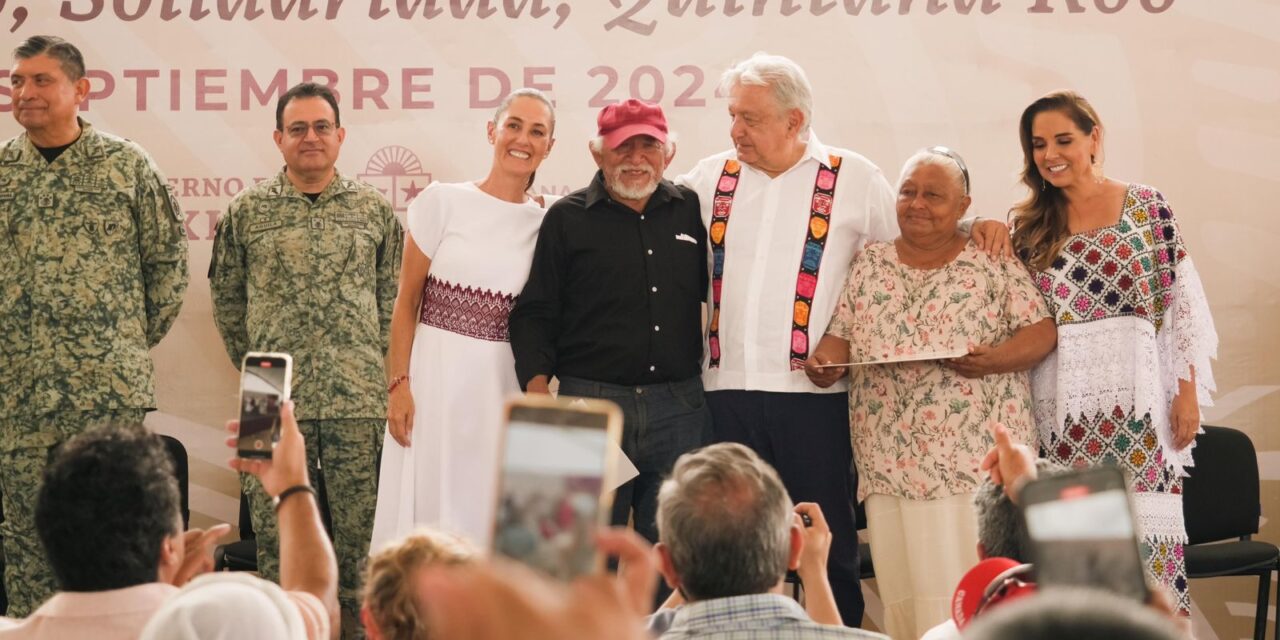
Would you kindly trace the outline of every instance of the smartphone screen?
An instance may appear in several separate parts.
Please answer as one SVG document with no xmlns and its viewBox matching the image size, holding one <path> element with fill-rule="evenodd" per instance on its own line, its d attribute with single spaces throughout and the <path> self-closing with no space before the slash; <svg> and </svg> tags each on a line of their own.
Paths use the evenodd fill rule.
<svg viewBox="0 0 1280 640">
<path fill-rule="evenodd" d="M 599 402 L 573 409 L 565 401 L 557 401 L 561 406 L 528 406 L 523 398 L 509 406 L 500 476 L 493 545 L 496 552 L 534 567 L 555 578 L 566 580 L 598 570 L 602 563 L 593 541 L 595 531 L 607 522 L 612 493 L 604 494 L 611 462 L 611 421 L 622 422 L 615 406 L 601 409 Z"/>
<path fill-rule="evenodd" d="M 250 353 L 245 357 L 242 369 L 240 401 L 240 423 L 238 443 L 238 455 L 242 457 L 270 458 L 275 442 L 279 436 L 279 425 L 281 406 L 290 397 L 291 359 L 287 354 Z"/>
<path fill-rule="evenodd" d="M 1043 586 L 1058 585 L 1097 587 L 1144 602 L 1148 595 L 1143 564 L 1136 539 L 1136 532 L 1125 481 L 1120 471 L 1113 468 L 1098 468 L 1065 474 L 1030 483 L 1023 490 L 1024 512 L 1035 565 L 1037 582 Z"/>
</svg>

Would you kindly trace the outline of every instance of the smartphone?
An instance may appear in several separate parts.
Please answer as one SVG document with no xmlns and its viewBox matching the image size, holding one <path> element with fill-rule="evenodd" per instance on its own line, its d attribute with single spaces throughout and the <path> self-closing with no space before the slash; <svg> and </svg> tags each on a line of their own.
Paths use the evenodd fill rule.
<svg viewBox="0 0 1280 640">
<path fill-rule="evenodd" d="M 1144 568 L 1138 545 L 1131 501 L 1124 476 L 1117 467 L 1100 466 L 1052 476 L 1028 483 L 1020 492 L 1037 584 L 1043 587 L 1058 585 L 1100 588 L 1145 603 L 1149 595 Z"/>
<path fill-rule="evenodd" d="M 270 458 L 280 433 L 280 415 L 282 406 L 290 397 L 292 365 L 290 354 L 250 352 L 243 359 L 241 373 L 240 398 L 240 422 L 237 452 L 241 458 Z"/>
<path fill-rule="evenodd" d="M 533 395 L 511 399 L 506 405 L 492 541 L 493 552 L 527 564 L 554 578 L 565 580 L 602 570 L 605 561 L 592 540 L 597 529 L 608 526 L 620 450 L 619 445 L 623 419 L 619 407 L 610 401 Z"/>
</svg>

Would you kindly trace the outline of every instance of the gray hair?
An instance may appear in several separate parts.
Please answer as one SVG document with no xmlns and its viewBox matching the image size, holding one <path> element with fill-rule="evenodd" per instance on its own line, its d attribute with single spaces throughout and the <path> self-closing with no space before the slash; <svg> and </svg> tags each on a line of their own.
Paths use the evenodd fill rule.
<svg viewBox="0 0 1280 640">
<path fill-rule="evenodd" d="M 534 98 L 542 102 L 547 108 L 551 118 L 550 125 L 551 129 L 550 133 L 554 134 L 556 117 L 553 103 L 543 92 L 535 88 L 525 87 L 514 91 L 501 101 L 495 110 L 493 115 L 492 122 L 495 126 L 499 124 L 502 117 L 516 99 L 524 97 Z"/>
<path fill-rule="evenodd" d="M 769 87 L 777 104 L 784 112 L 796 108 L 802 113 L 804 121 L 797 136 L 804 138 L 808 134 L 812 119 L 812 88 L 803 69 L 793 61 L 786 57 L 758 52 L 749 58 L 739 62 L 724 72 L 721 77 L 719 88 L 726 96 L 735 86 L 746 85 Z"/>
<path fill-rule="evenodd" d="M 1028 638 L 1043 640 L 1075 640 L 1081 638 L 1140 640 L 1177 640 L 1183 637 L 1172 621 L 1140 603 L 1097 589 L 1052 587 L 1026 598 L 993 608 L 990 612 L 976 618 L 972 626 L 965 628 L 965 640 L 1022 640 Z"/>
<path fill-rule="evenodd" d="M 974 493 L 973 501 L 978 528 L 978 539 L 986 556 L 1008 558 L 1024 563 L 1031 561 L 1029 550 L 1024 546 L 1028 536 L 1020 508 L 1009 499 L 1001 485 L 996 485 L 986 478 Z M 1038 476 L 1042 478 L 1066 472 L 1066 467 L 1045 459 L 1037 459 L 1036 466 Z"/>
<path fill-rule="evenodd" d="M 746 446 L 733 443 L 719 443 L 682 455 L 660 489 L 657 519 L 660 541 L 669 549 L 673 566 L 680 577 L 685 596 L 694 601 L 744 595 L 765 593 L 784 577 L 788 565 L 793 505 L 776 471 Z"/>
<path fill-rule="evenodd" d="M 957 162 L 950 157 L 925 149 L 921 149 L 908 158 L 902 168 L 898 183 L 899 190 L 910 174 L 920 167 L 929 165 L 941 167 L 953 181 L 961 194 L 966 195 L 966 185 L 964 176 Z"/>
<path fill-rule="evenodd" d="M 28 59 L 40 55 L 46 55 L 58 61 L 62 70 L 69 80 L 73 82 L 77 81 L 85 76 L 85 63 L 81 52 L 77 47 L 64 39 L 56 36 L 36 35 L 30 37 L 13 50 L 13 57 L 15 61 Z"/>
</svg>

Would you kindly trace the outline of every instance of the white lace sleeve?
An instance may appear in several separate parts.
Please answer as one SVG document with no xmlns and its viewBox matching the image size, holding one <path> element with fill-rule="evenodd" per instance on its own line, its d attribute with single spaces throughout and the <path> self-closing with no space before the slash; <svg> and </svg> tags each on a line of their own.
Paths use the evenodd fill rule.
<svg viewBox="0 0 1280 640">
<path fill-rule="evenodd" d="M 1190 256 L 1183 258 L 1174 271 L 1176 278 L 1173 287 L 1172 304 L 1165 310 L 1165 320 L 1159 335 L 1159 347 L 1166 391 L 1170 399 L 1177 395 L 1179 379 L 1190 379 L 1190 367 L 1194 366 L 1198 401 L 1201 406 L 1212 406 L 1211 394 L 1217 389 L 1210 361 L 1217 358 L 1218 338 L 1201 281 Z"/>
<path fill-rule="evenodd" d="M 1166 201 L 1157 193 L 1157 215 L 1153 216 L 1151 228 L 1156 238 L 1162 240 L 1166 266 L 1161 271 L 1161 282 L 1166 288 L 1164 314 L 1157 336 L 1157 344 L 1166 416 L 1171 410 L 1171 404 L 1179 390 L 1179 380 L 1189 380 L 1194 366 L 1197 401 L 1200 406 L 1213 406 L 1211 394 L 1217 389 L 1210 360 L 1217 358 L 1218 338 L 1202 283 L 1192 260 L 1186 251 L 1177 223 Z M 1167 418 L 1158 422 L 1165 427 L 1158 432 L 1167 453 L 1173 451 L 1171 427 Z M 1195 444 L 1175 453 L 1177 462 L 1184 466 L 1192 466 L 1191 450 Z"/>
</svg>

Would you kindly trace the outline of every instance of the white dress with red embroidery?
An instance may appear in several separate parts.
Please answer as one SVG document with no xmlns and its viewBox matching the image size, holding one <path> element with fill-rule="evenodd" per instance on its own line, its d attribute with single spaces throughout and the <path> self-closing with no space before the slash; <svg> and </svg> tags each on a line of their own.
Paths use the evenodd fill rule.
<svg viewBox="0 0 1280 640">
<path fill-rule="evenodd" d="M 1194 366 L 1198 401 L 1207 407 L 1215 384 L 1209 359 L 1216 358 L 1218 340 L 1199 276 L 1187 253 L 1172 212 L 1161 194 L 1149 186 L 1129 185 L 1119 221 L 1114 225 L 1071 236 L 1049 269 L 1033 276 L 1058 326 L 1058 348 L 1032 372 L 1032 389 L 1036 418 L 1043 444 L 1050 458 L 1073 467 L 1107 463 L 1120 466 L 1130 477 L 1139 529 L 1151 574 L 1176 591 L 1182 611 L 1190 611 L 1182 549 L 1186 539 L 1181 497 L 1183 476 L 1192 464 L 1191 447 L 1175 450 L 1170 421 L 1171 404 L 1179 389 L 1178 379 L 1188 379 Z"/>
<path fill-rule="evenodd" d="M 526 280 L 544 210 L 534 202 L 517 204 L 495 199 L 470 183 L 434 184 L 421 193 L 408 208 L 407 227 L 418 248 L 431 260 L 410 361 L 410 386 L 415 404 L 411 446 L 405 449 L 385 434 L 372 546 L 374 550 L 424 524 L 462 534 L 480 545 L 487 545 L 491 534 L 502 405 L 506 396 L 519 392 L 508 335 L 508 315 Z"/>
</svg>

